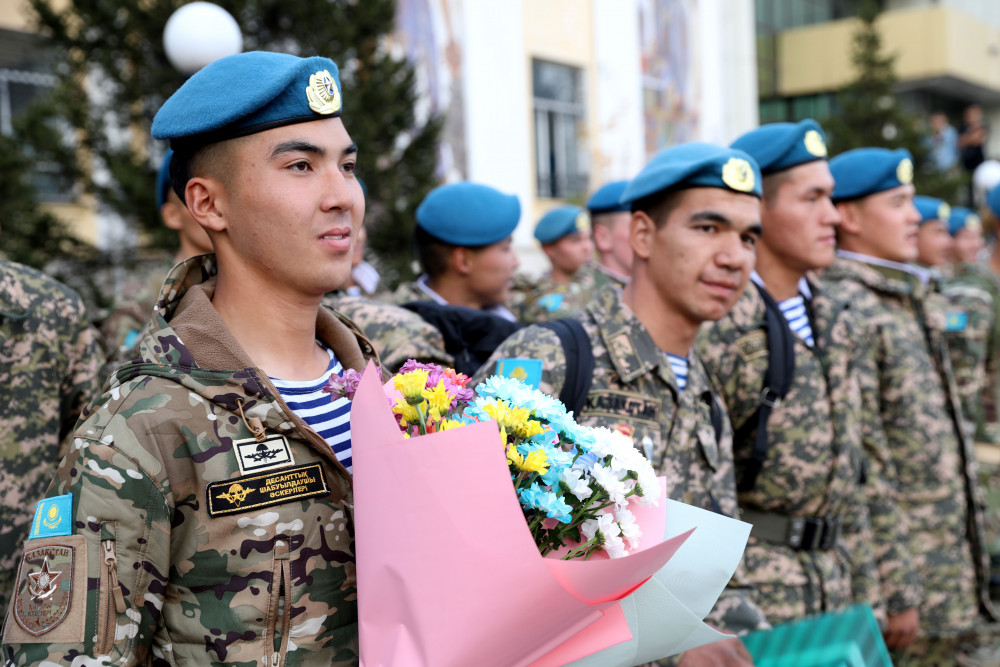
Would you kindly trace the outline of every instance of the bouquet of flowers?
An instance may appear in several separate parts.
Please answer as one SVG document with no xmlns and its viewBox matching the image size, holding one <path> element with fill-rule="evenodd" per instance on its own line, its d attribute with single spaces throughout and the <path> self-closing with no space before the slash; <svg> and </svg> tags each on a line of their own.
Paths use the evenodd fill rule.
<svg viewBox="0 0 1000 667">
<path fill-rule="evenodd" d="M 391 380 L 396 393 L 389 401 L 405 438 L 445 431 L 482 421 L 496 421 L 516 494 L 524 511 L 527 525 L 543 556 L 559 550 L 563 559 L 588 558 L 600 549 L 612 558 L 623 557 L 638 546 L 642 532 L 633 512 L 628 507 L 630 499 L 643 506 L 658 505 L 662 491 L 650 463 L 623 433 L 610 429 L 579 426 L 561 402 L 515 379 L 501 376 L 491 376 L 473 392 L 467 386 L 469 377 L 450 369 L 409 360 Z M 352 398 L 361 374 L 348 370 L 344 378 L 333 379 L 328 392 Z"/>
</svg>

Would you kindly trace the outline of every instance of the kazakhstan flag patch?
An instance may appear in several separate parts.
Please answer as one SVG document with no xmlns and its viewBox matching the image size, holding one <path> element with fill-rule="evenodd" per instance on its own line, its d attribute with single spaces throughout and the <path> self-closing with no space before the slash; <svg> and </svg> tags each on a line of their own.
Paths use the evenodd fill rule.
<svg viewBox="0 0 1000 667">
<path fill-rule="evenodd" d="M 72 534 L 72 493 L 44 499 L 37 505 L 29 539 L 66 536 Z"/>
<path fill-rule="evenodd" d="M 967 326 L 968 315 L 964 312 L 948 312 L 946 318 L 946 332 L 964 331 Z"/>
<path fill-rule="evenodd" d="M 517 379 L 530 386 L 535 389 L 539 388 L 542 375 L 542 361 L 538 359 L 518 358 L 505 358 L 497 361 L 496 368 L 496 374 L 502 376 Z"/>
</svg>

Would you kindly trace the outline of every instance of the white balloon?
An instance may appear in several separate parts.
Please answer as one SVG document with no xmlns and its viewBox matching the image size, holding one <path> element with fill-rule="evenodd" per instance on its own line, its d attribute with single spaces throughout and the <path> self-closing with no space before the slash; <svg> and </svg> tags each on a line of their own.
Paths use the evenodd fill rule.
<svg viewBox="0 0 1000 667">
<path fill-rule="evenodd" d="M 976 207 L 982 207 L 985 203 L 987 193 L 1000 183 L 1000 161 L 990 159 L 983 162 L 974 170 L 972 177 L 974 199 Z"/>
<path fill-rule="evenodd" d="M 240 28 L 235 19 L 226 10 L 212 3 L 199 1 L 182 6 L 172 14 L 165 25 L 163 37 L 164 45 L 167 56 L 173 66 L 184 74 L 192 74 L 208 64 L 220 58 L 242 52 L 243 40 Z"/>
</svg>

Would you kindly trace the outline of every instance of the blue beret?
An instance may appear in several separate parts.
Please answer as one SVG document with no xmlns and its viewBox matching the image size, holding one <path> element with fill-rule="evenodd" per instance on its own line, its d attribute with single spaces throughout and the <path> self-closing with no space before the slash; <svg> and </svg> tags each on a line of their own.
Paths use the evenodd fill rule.
<svg viewBox="0 0 1000 667">
<path fill-rule="evenodd" d="M 575 206 L 568 205 L 555 208 L 546 213 L 537 223 L 534 234 L 536 239 L 543 244 L 552 243 L 570 234 L 578 232 L 590 232 L 590 219 L 582 208 Z"/>
<path fill-rule="evenodd" d="M 161 208 L 166 201 L 171 188 L 170 167 L 173 151 L 168 149 L 164 156 L 157 175 L 156 198 L 157 212 Z"/>
<path fill-rule="evenodd" d="M 913 182 L 913 163 L 911 154 L 905 149 L 868 148 L 856 149 L 844 152 L 830 160 L 829 166 L 835 181 L 835 186 L 832 198 L 835 202 L 856 199 L 884 191 Z"/>
<path fill-rule="evenodd" d="M 779 172 L 803 164 L 826 159 L 827 153 L 824 133 L 818 123 L 810 118 L 797 123 L 774 123 L 765 125 L 744 134 L 732 143 L 731 147 L 748 153 L 757 163 L 763 175 Z"/>
<path fill-rule="evenodd" d="M 755 161 L 743 151 L 711 144 L 695 142 L 675 146 L 662 151 L 652 158 L 634 179 L 629 183 L 621 197 L 623 203 L 631 203 L 663 191 L 691 187 L 714 187 L 752 195 L 759 198 L 762 194 L 760 170 Z"/>
<path fill-rule="evenodd" d="M 962 230 L 966 228 L 977 230 L 982 230 L 982 224 L 978 215 L 973 211 L 967 208 L 961 207 L 952 207 L 950 215 L 948 219 L 948 225 L 949 233 L 953 236 Z"/>
<path fill-rule="evenodd" d="M 268 52 L 246 52 L 219 59 L 208 65 L 189 78 L 164 104 L 154 118 L 151 135 L 157 139 L 169 139 L 173 148 L 190 150 L 215 142 L 247 135 L 281 126 L 339 116 L 342 108 L 338 68 L 332 60 L 320 57 L 301 58 L 287 54 Z"/>
<path fill-rule="evenodd" d="M 432 236 L 446 243 L 458 246 L 475 247 L 483 246 L 498 242 L 511 236 L 519 221 L 521 210 L 518 198 L 514 195 L 506 195 L 489 186 L 468 182 L 460 182 L 437 187 L 428 194 L 418 207 L 416 213 L 417 226 Z"/>
<path fill-rule="evenodd" d="M 608 183 L 601 187 L 594 193 L 586 203 L 586 207 L 593 215 L 605 213 L 609 213 L 630 210 L 630 205 L 621 203 L 620 199 L 629 182 L 625 180 Z"/>
<path fill-rule="evenodd" d="M 940 199 L 922 195 L 916 195 L 913 202 L 921 216 L 921 224 L 935 220 L 939 220 L 947 224 L 951 212 L 951 208 L 945 201 Z"/>
<path fill-rule="evenodd" d="M 986 198 L 987 204 L 994 216 L 1000 218 L 1000 185 L 998 185 L 989 191 Z"/>
</svg>

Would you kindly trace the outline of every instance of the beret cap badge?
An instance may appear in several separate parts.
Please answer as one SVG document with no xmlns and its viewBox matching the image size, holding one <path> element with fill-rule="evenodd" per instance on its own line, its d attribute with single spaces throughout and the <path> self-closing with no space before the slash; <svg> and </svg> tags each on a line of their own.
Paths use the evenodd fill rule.
<svg viewBox="0 0 1000 667">
<path fill-rule="evenodd" d="M 808 130 L 805 134 L 803 140 L 803 144 L 807 152 L 816 157 L 825 157 L 828 153 L 826 145 L 821 134 L 815 130 Z"/>
<path fill-rule="evenodd" d="M 897 177 L 900 183 L 905 185 L 913 182 L 913 178 L 914 172 L 912 160 L 905 158 L 899 162 L 896 172 Z"/>
<path fill-rule="evenodd" d="M 950 216 L 951 212 L 951 207 L 946 203 L 942 203 L 938 211 L 938 219 L 940 220 L 947 221 Z"/>
<path fill-rule="evenodd" d="M 321 70 L 310 76 L 309 83 L 305 90 L 310 109 L 321 115 L 329 115 L 341 110 L 341 97 L 336 82 L 328 70 Z"/>
<path fill-rule="evenodd" d="M 576 218 L 575 221 L 574 226 L 577 231 L 586 233 L 590 231 L 590 221 L 589 217 L 585 212 L 581 212 Z"/>
<path fill-rule="evenodd" d="M 726 186 L 736 191 L 743 192 L 751 192 L 755 186 L 755 176 L 754 171 L 750 164 L 742 158 L 732 157 L 723 165 L 721 177 Z"/>
</svg>

